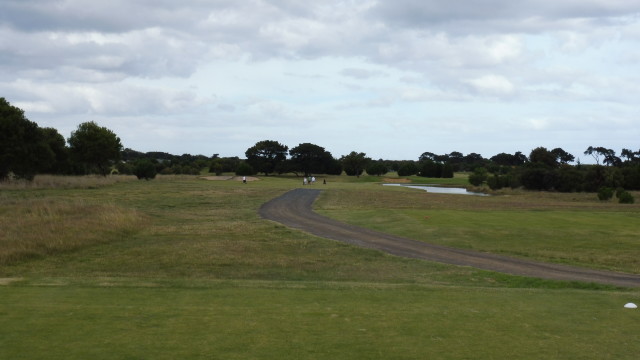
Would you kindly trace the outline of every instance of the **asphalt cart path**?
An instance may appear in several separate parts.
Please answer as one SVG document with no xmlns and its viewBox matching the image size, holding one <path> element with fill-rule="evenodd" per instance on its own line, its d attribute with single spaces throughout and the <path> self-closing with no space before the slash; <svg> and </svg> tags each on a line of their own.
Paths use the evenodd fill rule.
<svg viewBox="0 0 640 360">
<path fill-rule="evenodd" d="M 368 248 L 380 250 L 393 255 L 481 269 L 516 275 L 557 280 L 590 282 L 629 287 L 640 287 L 640 275 L 611 272 L 548 263 L 544 263 L 487 253 L 436 245 L 384 233 L 340 222 L 318 214 L 312 210 L 312 205 L 322 190 L 298 188 L 290 191 L 262 205 L 259 212 L 262 217 L 317 236 Z"/>
</svg>

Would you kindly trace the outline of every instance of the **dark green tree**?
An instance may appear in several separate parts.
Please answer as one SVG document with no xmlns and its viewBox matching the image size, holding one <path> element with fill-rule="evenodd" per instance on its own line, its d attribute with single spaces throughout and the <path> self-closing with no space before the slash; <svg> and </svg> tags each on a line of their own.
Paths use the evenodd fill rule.
<svg viewBox="0 0 640 360">
<path fill-rule="evenodd" d="M 574 161 L 575 157 L 571 154 L 565 151 L 561 148 L 556 148 L 552 150 L 550 152 L 556 156 L 556 162 L 562 164 L 567 164 Z"/>
<path fill-rule="evenodd" d="M 367 164 L 371 159 L 367 158 L 365 153 L 353 151 L 347 155 L 342 156 L 340 160 L 342 164 L 343 168 L 345 172 L 348 176 L 360 176 L 366 168 Z"/>
<path fill-rule="evenodd" d="M 10 173 L 17 177 L 32 180 L 35 174 L 48 167 L 55 161 L 55 155 L 49 146 L 44 131 L 34 122 L 27 119 L 23 110 L 10 104 L 5 98 L 0 98 L 0 180 L 6 179 Z"/>
<path fill-rule="evenodd" d="M 235 174 L 239 176 L 247 176 L 254 175 L 255 173 L 254 169 L 247 162 L 241 161 L 243 162 L 240 162 L 236 170 L 235 169 Z"/>
<path fill-rule="evenodd" d="M 404 162 L 399 168 L 398 171 L 398 176 L 409 176 L 417 174 L 419 170 L 415 162 L 411 161 L 406 161 L 408 162 Z"/>
<path fill-rule="evenodd" d="M 554 189 L 561 192 L 573 192 L 582 191 L 584 184 L 584 173 L 572 166 L 564 164 L 557 171 L 556 183 L 554 185 Z"/>
<path fill-rule="evenodd" d="M 303 143 L 289 150 L 289 155 L 291 156 L 290 163 L 290 170 L 296 172 L 302 172 L 305 176 L 309 176 L 314 173 L 317 174 L 326 173 L 327 168 L 332 166 L 334 160 L 330 152 L 326 151 L 324 148 L 314 144 L 308 143 Z"/>
<path fill-rule="evenodd" d="M 152 160 L 148 159 L 140 159 L 142 160 L 137 160 L 133 167 L 133 174 L 139 179 L 150 180 L 155 178 L 157 173 L 156 166 Z"/>
<path fill-rule="evenodd" d="M 464 156 L 463 161 L 461 165 L 461 170 L 468 171 L 472 171 L 478 167 L 484 167 L 486 164 L 486 160 L 479 154 L 475 153 L 471 153 Z"/>
<path fill-rule="evenodd" d="M 453 167 L 450 163 L 446 162 L 448 163 L 444 163 L 442 167 L 441 177 L 444 178 L 453 178 L 454 176 L 454 172 Z"/>
<path fill-rule="evenodd" d="M 330 162 L 329 160 L 326 165 L 325 172 L 326 174 L 331 175 L 341 175 L 343 171 L 342 164 L 338 159 L 332 158 Z"/>
<path fill-rule="evenodd" d="M 613 197 L 614 193 L 614 189 L 613 189 L 609 187 L 602 187 L 598 189 L 598 193 L 597 195 L 599 200 L 603 201 L 607 201 L 611 199 Z"/>
<path fill-rule="evenodd" d="M 68 140 L 70 151 L 71 160 L 80 166 L 79 167 L 83 173 L 97 173 L 106 176 L 114 163 L 120 159 L 122 147 L 119 137 L 113 132 L 105 127 L 101 127 L 93 121 L 80 124 L 77 130 L 72 133 Z"/>
<path fill-rule="evenodd" d="M 623 190 L 617 196 L 620 204 L 633 204 L 635 200 L 631 193 L 628 192 Z"/>
<path fill-rule="evenodd" d="M 459 171 L 464 160 L 464 155 L 460 152 L 455 151 L 448 154 L 448 162 L 446 162 L 452 165 L 453 171 Z"/>
<path fill-rule="evenodd" d="M 43 167 L 42 172 L 54 174 L 66 174 L 70 172 L 69 153 L 69 149 L 66 145 L 66 142 L 63 136 L 54 128 L 41 128 L 44 138 L 44 140 L 54 155 L 54 160 L 44 168 Z"/>
<path fill-rule="evenodd" d="M 248 149 L 245 153 L 248 162 L 256 172 L 261 172 L 265 174 L 265 176 L 277 170 L 278 168 L 286 159 L 288 147 L 279 143 L 279 142 L 271 140 L 264 140 L 258 142 L 253 146 Z"/>
<path fill-rule="evenodd" d="M 624 148 L 621 152 L 621 156 L 626 158 L 626 163 L 630 163 L 631 164 L 640 162 L 640 150 L 636 152 L 633 151 L 629 149 Z"/>
<path fill-rule="evenodd" d="M 557 167 L 558 163 L 556 159 L 556 154 L 548 150 L 544 147 L 539 147 L 532 150 L 529 157 L 530 162 L 536 164 L 540 165 L 544 165 L 550 168 L 554 168 Z"/>
<path fill-rule="evenodd" d="M 482 167 L 477 167 L 472 174 L 470 174 L 468 179 L 469 183 L 475 186 L 479 186 L 483 184 L 487 179 L 488 177 L 488 173 L 486 169 Z"/>
<path fill-rule="evenodd" d="M 586 155 L 591 155 L 595 159 L 597 164 L 600 165 L 600 159 L 602 156 L 604 165 L 614 166 L 618 166 L 622 163 L 621 159 L 617 157 L 614 150 L 603 147 L 597 147 L 589 146 L 584 153 Z"/>
<path fill-rule="evenodd" d="M 443 165 L 434 161 L 428 159 L 421 162 L 421 166 L 420 170 L 419 175 L 423 177 L 435 178 L 439 178 L 441 177 Z"/>
<path fill-rule="evenodd" d="M 497 154 L 490 158 L 491 161 L 498 165 L 503 166 L 508 166 L 510 167 L 515 166 L 519 166 L 525 164 L 528 160 L 527 156 L 519 151 L 513 154 L 501 153 Z"/>
<path fill-rule="evenodd" d="M 379 161 L 373 161 L 369 162 L 366 167 L 366 171 L 368 175 L 379 176 L 386 174 L 388 172 L 387 168 L 383 162 L 384 161 L 377 160 Z"/>
</svg>

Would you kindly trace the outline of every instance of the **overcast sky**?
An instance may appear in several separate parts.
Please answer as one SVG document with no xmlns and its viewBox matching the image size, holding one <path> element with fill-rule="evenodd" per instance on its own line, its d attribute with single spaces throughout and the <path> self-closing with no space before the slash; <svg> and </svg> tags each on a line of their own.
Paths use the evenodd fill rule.
<svg viewBox="0 0 640 360">
<path fill-rule="evenodd" d="M 291 148 L 307 141 L 324 147 L 336 157 L 357 151 L 377 159 L 417 159 L 421 153 L 477 152 L 488 158 L 500 152 L 528 154 L 536 146 L 561 147 L 586 163 L 591 159 L 582 154 L 588 146 L 604 146 L 620 153 L 621 148 L 640 150 L 640 0 L 381 0 L 377 1 L 221 0 L 1 0 L 0 5 L 0 97 L 25 110 L 28 118 L 43 127 L 54 127 L 66 138 L 82 122 L 93 121 L 116 132 L 125 147 L 137 150 L 244 157 L 246 149 L 261 140 L 276 140 Z"/>
</svg>

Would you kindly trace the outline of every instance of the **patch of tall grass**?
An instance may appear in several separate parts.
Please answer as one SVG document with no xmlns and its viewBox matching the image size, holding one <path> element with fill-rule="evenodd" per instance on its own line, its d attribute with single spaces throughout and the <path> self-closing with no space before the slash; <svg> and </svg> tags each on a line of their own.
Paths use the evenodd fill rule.
<svg viewBox="0 0 640 360">
<path fill-rule="evenodd" d="M 15 190 L 38 189 L 86 189 L 97 188 L 121 182 L 136 180 L 135 176 L 120 175 L 100 176 L 96 175 L 78 176 L 71 176 L 49 175 L 36 175 L 34 179 L 30 181 L 19 179 L 0 181 L 0 190 Z"/>
<path fill-rule="evenodd" d="M 95 244 L 113 241 L 121 238 L 138 230 L 144 222 L 144 217 L 135 210 L 119 207 L 113 204 L 97 204 L 79 200 L 47 198 L 19 199 L 0 198 L 0 265 L 10 264 L 51 254 L 70 251 Z"/>
</svg>

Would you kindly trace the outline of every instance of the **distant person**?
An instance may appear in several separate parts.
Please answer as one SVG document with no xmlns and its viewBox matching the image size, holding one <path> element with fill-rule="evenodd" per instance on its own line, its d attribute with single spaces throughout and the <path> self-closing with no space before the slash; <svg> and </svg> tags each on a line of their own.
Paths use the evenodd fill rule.
<svg viewBox="0 0 640 360">
<path fill-rule="evenodd" d="M 323 179 L 323 185 L 326 185 L 326 179 Z"/>
<path fill-rule="evenodd" d="M 316 179 L 314 175 L 312 178 L 312 183 L 315 183 L 316 181 Z"/>
<path fill-rule="evenodd" d="M 242 180 L 245 185 L 246 183 L 246 176 L 243 176 Z"/>
<path fill-rule="evenodd" d="M 307 177 L 303 178 L 303 185 L 307 185 L 307 178 L 305 178 Z"/>
</svg>

